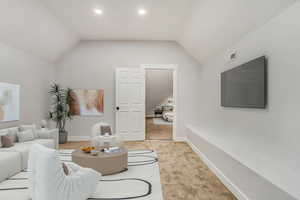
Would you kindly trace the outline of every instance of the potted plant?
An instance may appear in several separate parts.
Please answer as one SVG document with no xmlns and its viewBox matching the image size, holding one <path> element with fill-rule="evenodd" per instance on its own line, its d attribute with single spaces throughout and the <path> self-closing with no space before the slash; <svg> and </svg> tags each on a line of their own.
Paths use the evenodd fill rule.
<svg viewBox="0 0 300 200">
<path fill-rule="evenodd" d="M 52 109 L 49 113 L 49 118 L 55 122 L 56 122 L 56 126 L 59 130 L 59 143 L 62 144 L 67 143 L 68 133 L 65 129 L 65 127 L 67 120 L 72 120 L 72 115 L 70 111 L 70 106 L 73 101 L 73 99 L 71 95 L 72 89 L 68 88 L 64 89 L 59 84 L 55 83 L 51 86 L 49 93 L 51 95 L 52 99 Z"/>
</svg>

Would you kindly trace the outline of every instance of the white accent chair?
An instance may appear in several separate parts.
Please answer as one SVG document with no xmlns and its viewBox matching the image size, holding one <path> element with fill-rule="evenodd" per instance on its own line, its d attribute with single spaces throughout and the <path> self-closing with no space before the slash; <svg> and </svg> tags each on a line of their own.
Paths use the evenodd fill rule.
<svg viewBox="0 0 300 200">
<path fill-rule="evenodd" d="M 93 195 L 99 183 L 101 176 L 101 174 L 92 169 L 87 168 L 83 168 L 73 163 L 65 163 L 72 172 L 68 177 L 63 170 L 62 163 L 59 158 L 58 152 L 52 149 L 47 148 L 39 144 L 34 144 L 30 151 L 28 167 L 29 167 L 29 181 L 30 195 L 33 200 L 85 200 Z"/>
<path fill-rule="evenodd" d="M 91 145 L 97 147 L 101 147 L 105 146 L 105 143 L 109 143 L 111 147 L 112 146 L 121 146 L 122 144 L 122 140 L 121 136 L 114 134 L 113 131 L 112 126 L 111 128 L 110 124 L 104 122 L 100 122 L 96 124 L 92 127 Z M 110 126 L 111 130 L 111 135 L 102 135 L 101 131 L 101 127 L 104 126 Z"/>
</svg>

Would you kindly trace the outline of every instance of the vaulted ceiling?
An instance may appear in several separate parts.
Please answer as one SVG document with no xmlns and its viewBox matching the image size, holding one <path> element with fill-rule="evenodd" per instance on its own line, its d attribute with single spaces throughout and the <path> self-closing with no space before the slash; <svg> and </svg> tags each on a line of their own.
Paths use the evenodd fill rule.
<svg viewBox="0 0 300 200">
<path fill-rule="evenodd" d="M 64 52 L 73 47 L 78 42 L 79 38 L 65 27 L 58 18 L 54 16 L 50 10 L 43 4 L 42 0 L 1 0 L 0 9 L 0 42 L 8 44 L 12 46 L 30 53 L 49 61 L 54 61 L 60 57 Z"/>
<path fill-rule="evenodd" d="M 188 15 L 191 9 L 192 0 L 42 0 L 53 12 L 66 25 L 83 39 L 102 40 L 106 39 L 111 40 L 176 40 L 179 36 Z M 147 14 L 144 16 L 140 16 L 136 13 L 138 9 L 143 9 L 147 10 Z M 103 14 L 97 16 L 92 12 L 94 8 L 98 8 L 102 10 Z"/>
<path fill-rule="evenodd" d="M 200 62 L 227 48 L 246 34 L 262 25 L 285 9 L 293 4 L 297 0 L 25 0 L 2 0 L 0 8 L 0 41 L 38 56 L 48 61 L 55 61 L 67 51 L 76 45 L 81 40 L 159 40 L 176 41 L 180 44 L 193 56 Z M 140 9 L 145 9 L 146 15 L 140 15 L 136 12 Z M 101 13 L 95 14 L 93 9 L 99 9 Z"/>
</svg>

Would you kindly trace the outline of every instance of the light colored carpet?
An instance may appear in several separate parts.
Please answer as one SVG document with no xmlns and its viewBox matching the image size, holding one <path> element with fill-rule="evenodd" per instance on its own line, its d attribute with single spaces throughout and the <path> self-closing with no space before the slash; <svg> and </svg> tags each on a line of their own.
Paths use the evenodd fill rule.
<svg viewBox="0 0 300 200">
<path fill-rule="evenodd" d="M 142 142 L 126 142 L 125 145 L 128 149 L 150 149 L 155 150 L 159 159 L 159 163 L 161 182 L 163 190 L 163 196 L 164 200 L 237 200 L 234 196 L 219 180 L 208 168 L 199 157 L 185 142 L 162 141 L 154 140 L 149 140 Z M 69 148 L 71 149 L 78 148 L 89 143 L 87 142 L 73 142 L 59 146 L 62 148 Z"/>
<path fill-rule="evenodd" d="M 164 119 L 160 118 L 153 118 L 153 123 L 156 125 L 165 125 L 172 126 L 173 123 L 171 122 L 165 121 Z"/>
</svg>

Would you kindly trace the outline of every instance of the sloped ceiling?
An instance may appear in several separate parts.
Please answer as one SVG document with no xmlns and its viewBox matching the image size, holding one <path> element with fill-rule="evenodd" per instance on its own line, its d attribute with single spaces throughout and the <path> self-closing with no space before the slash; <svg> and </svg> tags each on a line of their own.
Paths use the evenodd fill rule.
<svg viewBox="0 0 300 200">
<path fill-rule="evenodd" d="M 203 62 L 210 57 L 229 47 L 239 40 L 243 36 L 259 27 L 267 22 L 272 18 L 293 4 L 297 0 L 200 0 L 194 2 L 190 17 L 186 21 L 186 25 L 182 34 L 178 41 L 183 47 L 199 61 Z"/>
<path fill-rule="evenodd" d="M 0 13 L 0 41 L 33 54 L 51 62 L 55 61 L 80 40 L 161 40 L 177 41 L 193 56 L 200 62 L 232 45 L 244 35 L 262 25 L 294 3 L 297 0 L 123 0 L 26 0 L 1 0 Z M 136 11 L 141 8 L 146 9 L 148 13 L 144 16 L 139 16 Z M 92 10 L 96 8 L 102 9 L 103 15 L 95 15 Z"/>
<path fill-rule="evenodd" d="M 0 9 L 0 42 L 4 43 L 32 54 L 38 56 L 43 59 L 49 61 L 54 61 L 59 58 L 62 54 L 77 43 L 79 39 L 62 24 L 59 19 L 53 16 L 50 10 L 46 8 L 40 0 L 1 0 Z"/>
</svg>

